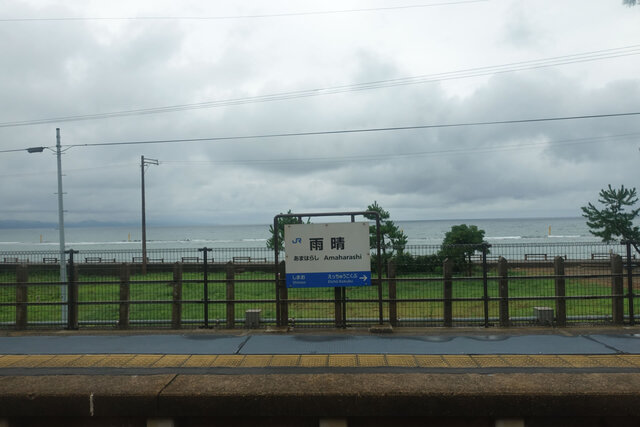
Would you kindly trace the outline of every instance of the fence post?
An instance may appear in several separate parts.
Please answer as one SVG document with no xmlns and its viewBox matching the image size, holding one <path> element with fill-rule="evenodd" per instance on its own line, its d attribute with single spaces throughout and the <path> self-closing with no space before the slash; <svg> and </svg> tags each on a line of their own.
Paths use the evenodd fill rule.
<svg viewBox="0 0 640 427">
<path fill-rule="evenodd" d="M 209 303 L 208 280 L 208 252 L 213 250 L 210 248 L 205 247 L 198 249 L 199 252 L 203 252 L 203 263 L 204 271 L 203 286 L 204 298 L 203 296 L 204 312 L 203 314 L 204 318 L 204 328 L 209 329 Z"/>
<path fill-rule="evenodd" d="M 505 327 L 510 326 L 509 309 L 508 282 L 509 284 L 508 273 L 508 262 L 504 257 L 500 256 L 499 258 L 497 267 L 499 295 L 500 300 L 499 305 L 499 319 L 501 327 Z"/>
<path fill-rule="evenodd" d="M 182 271 L 183 273 L 182 263 L 176 262 L 173 268 L 172 299 L 172 329 L 181 329 L 182 309 Z"/>
<path fill-rule="evenodd" d="M 444 308 L 443 306 L 444 327 L 451 327 L 453 323 L 452 322 L 452 279 L 453 263 L 451 259 L 448 258 L 443 261 L 443 274 L 444 278 L 443 285 L 443 300 Z"/>
<path fill-rule="evenodd" d="M 340 328 L 344 326 L 344 320 L 342 315 L 343 313 L 342 306 L 343 308 L 342 299 L 342 292 L 340 287 L 334 287 L 334 320 L 336 328 Z"/>
<path fill-rule="evenodd" d="M 482 260 L 483 288 L 483 300 L 484 322 L 484 326 L 485 328 L 489 327 L 489 306 L 488 283 L 488 276 L 487 255 L 489 246 L 487 243 L 483 243 L 482 248 Z"/>
<path fill-rule="evenodd" d="M 279 269 L 280 285 L 278 294 L 280 303 L 280 320 L 281 324 L 278 326 L 287 326 L 289 317 L 288 312 L 288 289 L 284 280 L 286 276 L 286 270 L 285 261 L 281 261 L 279 265 Z"/>
<path fill-rule="evenodd" d="M 397 326 L 397 304 L 396 300 L 397 296 L 396 268 L 396 262 L 389 259 L 387 268 L 388 268 L 387 274 L 388 280 L 389 307 L 389 319 L 392 326 Z"/>
<path fill-rule="evenodd" d="M 130 269 L 128 263 L 122 263 L 120 271 L 120 277 L 119 300 L 120 298 L 118 329 L 129 329 L 130 309 Z"/>
<path fill-rule="evenodd" d="M 566 295 L 565 272 L 564 258 L 560 256 L 556 256 L 554 259 L 554 275 L 556 276 L 554 280 L 555 284 L 555 296 L 556 326 L 561 327 L 565 327 L 567 318 L 566 311 Z"/>
<path fill-rule="evenodd" d="M 17 281 L 16 288 L 16 329 L 21 330 L 26 329 L 28 320 L 27 315 L 28 290 L 27 286 L 28 278 L 28 270 L 25 264 L 17 265 L 16 276 Z"/>
<path fill-rule="evenodd" d="M 631 249 L 632 241 L 626 241 L 627 269 L 628 298 L 628 303 L 629 321 L 630 325 L 635 325 L 634 303 L 633 284 L 633 267 Z"/>
<path fill-rule="evenodd" d="M 227 301 L 226 306 L 226 328 L 235 328 L 235 267 L 232 262 L 228 262 L 226 266 L 226 297 Z"/>
<path fill-rule="evenodd" d="M 617 254 L 613 254 L 611 257 L 612 290 L 612 315 L 614 324 L 622 324 L 624 319 L 623 298 L 624 287 L 623 284 L 623 265 L 621 256 Z"/>
<path fill-rule="evenodd" d="M 78 278 L 79 276 L 78 267 L 74 262 L 74 255 L 79 252 L 71 249 L 72 250 L 64 251 L 69 254 L 69 258 L 67 278 L 68 282 L 68 300 L 67 329 L 73 330 L 77 330 L 79 326 L 78 315 Z"/>
</svg>

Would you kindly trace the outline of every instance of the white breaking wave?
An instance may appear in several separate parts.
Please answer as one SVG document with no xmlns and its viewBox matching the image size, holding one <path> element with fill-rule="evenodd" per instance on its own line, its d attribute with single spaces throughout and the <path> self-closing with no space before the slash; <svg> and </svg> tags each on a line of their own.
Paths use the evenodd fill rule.
<svg viewBox="0 0 640 427">
<path fill-rule="evenodd" d="M 70 246 L 74 245 L 79 246 L 104 245 L 104 244 L 113 245 L 139 245 L 141 241 L 123 241 L 101 242 L 94 241 L 80 242 L 70 242 L 66 241 L 64 246 Z M 59 245 L 58 241 L 53 243 L 43 243 L 43 245 Z"/>
</svg>

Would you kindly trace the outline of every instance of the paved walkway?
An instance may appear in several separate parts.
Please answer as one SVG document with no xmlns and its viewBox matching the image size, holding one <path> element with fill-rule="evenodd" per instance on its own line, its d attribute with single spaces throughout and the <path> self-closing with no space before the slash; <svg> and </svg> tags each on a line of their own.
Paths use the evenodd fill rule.
<svg viewBox="0 0 640 427">
<path fill-rule="evenodd" d="M 400 414 L 418 417 L 548 417 L 572 415 L 640 419 L 640 329 L 633 328 L 589 330 L 563 329 L 517 330 L 421 330 L 380 335 L 335 331 L 307 331 L 292 333 L 194 331 L 178 334 L 174 332 L 87 333 L 53 332 L 47 335 L 7 333 L 0 337 L 0 417 L 18 418 L 35 414 L 43 416 L 210 417 L 216 416 L 327 417 L 394 417 Z"/>
<path fill-rule="evenodd" d="M 502 371 L 590 370 L 595 372 L 634 371 L 640 368 L 640 334 L 619 333 L 570 334 L 531 333 L 514 335 L 506 333 L 457 335 L 452 333 L 434 335 L 416 334 L 383 335 L 338 333 L 265 334 L 260 332 L 237 334 L 198 333 L 190 334 L 130 334 L 14 336 L 0 336 L 0 375 L 35 375 L 78 372 L 102 374 L 133 373 L 162 373 L 171 372 L 202 373 L 235 368 L 234 373 L 241 373 L 243 369 L 265 369 L 269 372 L 283 372 L 287 369 L 315 369 L 323 372 L 341 368 L 413 369 L 417 372 L 445 370 Z"/>
<path fill-rule="evenodd" d="M 510 334 L 505 332 L 492 334 L 491 332 L 469 334 L 452 332 L 433 335 L 426 331 L 420 334 L 375 334 L 331 333 L 315 334 L 311 332 L 278 334 L 261 332 L 234 334 L 224 333 L 146 334 L 142 332 L 131 332 L 125 335 L 116 333 L 93 335 L 67 333 L 63 334 L 8 336 L 0 336 L 0 355 L 10 355 L 51 354 L 55 355 L 74 354 L 144 354 L 209 355 L 266 355 L 361 354 L 461 355 L 532 354 L 548 355 L 569 354 L 640 354 L 640 333 L 621 331 L 614 333 L 607 331 L 601 333 L 571 334 L 561 330 L 555 334 L 528 333 Z"/>
</svg>

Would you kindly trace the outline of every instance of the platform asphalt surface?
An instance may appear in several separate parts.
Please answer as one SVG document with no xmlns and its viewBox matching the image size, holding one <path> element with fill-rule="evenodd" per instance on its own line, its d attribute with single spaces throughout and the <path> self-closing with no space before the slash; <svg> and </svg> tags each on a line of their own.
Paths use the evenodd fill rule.
<svg viewBox="0 0 640 427">
<path fill-rule="evenodd" d="M 390 334 L 371 334 L 367 330 L 327 331 L 174 331 L 90 332 L 59 331 L 45 334 L 5 332 L 0 335 L 0 417 L 22 417 L 37 413 L 46 416 L 241 416 L 395 416 L 400 413 L 409 416 L 554 416 L 563 415 L 640 417 L 640 327 L 587 329 L 473 329 L 397 330 Z"/>
<path fill-rule="evenodd" d="M 535 372 L 548 371 L 640 372 L 640 334 L 632 329 L 612 329 L 593 331 L 565 330 L 536 330 L 528 333 L 485 330 L 472 330 L 462 335 L 454 331 L 431 334 L 426 332 L 382 334 L 339 332 L 266 333 L 262 331 L 229 333 L 206 332 L 149 334 L 134 332 L 128 334 L 104 333 L 97 335 L 62 333 L 47 335 L 0 336 L 0 375 L 87 374 L 145 374 L 175 372 L 204 373 L 233 369 L 234 373 L 277 372 L 327 371 L 345 369 L 384 371 L 407 369 L 418 372 L 447 370 L 483 372 L 528 371 Z"/>
</svg>

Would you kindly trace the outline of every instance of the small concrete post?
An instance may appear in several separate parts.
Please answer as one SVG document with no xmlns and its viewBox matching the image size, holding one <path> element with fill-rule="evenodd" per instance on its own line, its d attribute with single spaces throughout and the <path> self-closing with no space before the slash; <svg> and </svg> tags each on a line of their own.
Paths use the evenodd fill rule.
<svg viewBox="0 0 640 427">
<path fill-rule="evenodd" d="M 261 309 L 249 309 L 245 311 L 245 322 L 244 324 L 245 328 L 256 329 L 260 327 L 261 321 Z"/>
<path fill-rule="evenodd" d="M 623 265 L 621 256 L 617 254 L 611 255 L 612 292 L 612 315 L 614 324 L 623 324 L 624 318 L 624 302 L 623 269 Z"/>
<path fill-rule="evenodd" d="M 119 297 L 120 301 L 119 308 L 119 316 L 118 329 L 129 329 L 130 309 L 130 268 L 128 263 L 122 263 L 120 270 L 120 280 Z"/>
<path fill-rule="evenodd" d="M 499 257 L 497 266 L 499 294 L 499 321 L 501 327 L 505 327 L 510 326 L 508 291 L 508 263 L 506 259 L 502 257 Z"/>
<path fill-rule="evenodd" d="M 173 267 L 172 296 L 172 329 L 181 329 L 182 311 L 182 279 L 183 267 L 182 263 L 176 262 Z"/>
<path fill-rule="evenodd" d="M 389 260 L 387 265 L 388 270 L 387 274 L 388 280 L 389 306 L 389 314 L 390 324 L 395 327 L 397 324 L 397 304 L 396 300 L 397 296 L 396 268 L 394 260 Z"/>
<path fill-rule="evenodd" d="M 566 325 L 567 314 L 566 309 L 566 295 L 565 272 L 564 258 L 560 256 L 556 256 L 554 259 L 554 275 L 556 276 L 555 281 L 555 292 L 556 300 L 555 304 L 556 318 L 556 325 L 559 327 L 565 327 Z"/>
<path fill-rule="evenodd" d="M 443 285 L 444 286 L 443 290 L 444 308 L 443 306 L 444 327 L 451 327 L 453 323 L 452 321 L 453 317 L 452 310 L 452 281 L 453 263 L 451 259 L 448 258 L 443 261 L 443 274 L 444 278 Z"/>
<path fill-rule="evenodd" d="M 235 328 L 235 267 L 232 262 L 228 262 L 226 266 L 226 297 L 227 301 L 226 306 L 226 328 Z"/>
<path fill-rule="evenodd" d="M 28 269 L 25 264 L 17 265 L 16 276 L 17 281 L 16 288 L 16 329 L 21 330 L 26 329 L 28 320 L 27 314 L 28 310 L 28 290 L 27 286 L 28 278 Z"/>
</svg>

